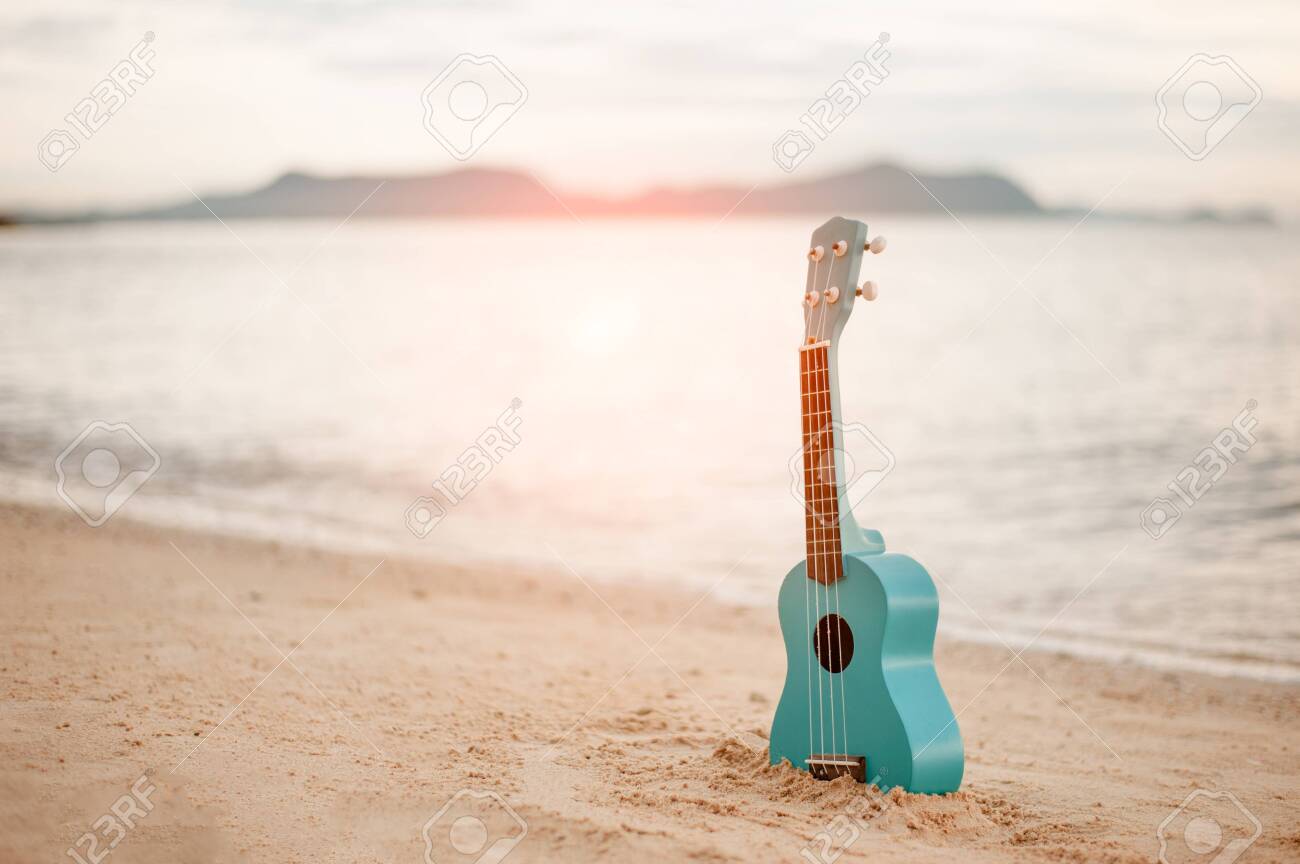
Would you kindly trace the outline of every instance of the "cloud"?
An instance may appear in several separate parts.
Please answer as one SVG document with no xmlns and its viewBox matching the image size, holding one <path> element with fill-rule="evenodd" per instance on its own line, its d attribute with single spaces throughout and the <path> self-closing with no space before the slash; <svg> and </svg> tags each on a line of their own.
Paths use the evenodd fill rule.
<svg viewBox="0 0 1300 864">
<path fill-rule="evenodd" d="M 1065 6 L 1010 0 L 974 7 L 952 0 L 923 5 L 828 0 L 813 14 L 798 5 L 758 0 L 743 7 L 691 3 L 599 4 L 566 0 L 170 0 L 60 0 L 7 0 L 0 8 L 0 95 L 6 104 L 0 148 L 0 189 L 38 201 L 47 195 L 129 195 L 152 175 L 142 153 L 178 154 L 221 186 L 249 184 L 292 163 L 345 171 L 436 168 L 436 148 L 420 126 L 419 92 L 453 58 L 462 52 L 497 55 L 530 89 L 529 105 L 491 145 L 493 157 L 575 186 L 632 185 L 756 177 L 771 167 L 770 142 L 809 109 L 883 30 L 891 33 L 890 79 L 821 147 L 817 159 L 849 165 L 884 152 L 933 165 L 986 164 L 1023 177 L 1047 199 L 1074 191 L 1081 170 L 1058 170 L 1064 155 L 1106 176 L 1137 149 L 1165 147 L 1154 125 L 1153 93 L 1194 51 L 1229 51 L 1262 83 L 1266 101 L 1214 159 L 1246 176 L 1264 173 L 1257 158 L 1291 145 L 1300 83 L 1290 52 L 1300 15 L 1271 0 L 1250 16 L 1211 3 L 1177 16 L 1122 0 Z M 78 186 L 41 172 L 32 155 L 34 145 L 148 28 L 159 33 L 159 75 L 77 160 Z M 1160 163 L 1143 174 L 1175 196 L 1186 194 L 1185 165 Z M 1300 175 L 1271 172 L 1270 185 L 1279 204 L 1300 196 Z M 134 194 L 171 192 L 160 185 Z"/>
<path fill-rule="evenodd" d="M 82 17 L 41 15 L 28 18 L 0 23 L 0 43 L 6 52 L 19 52 L 32 56 L 45 56 L 52 60 L 58 59 L 55 55 L 80 52 L 99 42 L 105 32 L 112 28 L 117 19 L 106 15 Z"/>
</svg>

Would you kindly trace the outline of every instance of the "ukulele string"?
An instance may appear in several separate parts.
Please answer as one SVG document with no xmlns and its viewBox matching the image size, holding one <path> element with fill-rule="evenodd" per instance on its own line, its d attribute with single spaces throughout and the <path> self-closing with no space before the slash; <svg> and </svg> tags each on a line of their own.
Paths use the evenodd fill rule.
<svg viewBox="0 0 1300 864">
<path fill-rule="evenodd" d="M 806 541 L 811 539 L 814 517 L 808 507 L 807 493 L 811 487 L 812 468 L 810 447 L 812 423 L 810 411 L 811 401 L 809 385 L 812 356 L 812 350 L 800 350 L 801 425 L 805 479 L 805 508 L 807 512 Z M 815 622 L 809 622 L 812 610 L 810 592 L 811 574 L 807 574 L 804 581 L 805 593 L 805 619 L 808 636 L 808 706 L 809 756 L 814 752 L 812 689 Z M 813 309 L 809 307 L 807 313 L 806 331 L 811 332 Z M 819 262 L 814 261 L 814 271 L 811 282 L 815 288 Z M 814 566 L 810 557 L 807 563 L 809 570 Z"/>
<path fill-rule="evenodd" d="M 818 697 L 817 724 L 818 739 L 820 743 L 819 752 L 826 753 L 825 744 L 824 700 L 822 676 L 818 670 L 819 662 L 813 663 L 820 634 L 820 594 L 817 587 L 806 584 L 806 590 L 811 589 L 814 600 L 815 617 L 808 632 L 811 641 L 809 654 L 810 674 L 810 704 L 811 700 L 811 675 L 816 673 Z M 817 426 L 814 364 L 817 358 L 818 348 L 811 348 L 807 351 L 809 372 L 807 383 L 809 422 L 809 433 L 805 441 L 805 449 L 809 473 L 808 493 L 816 492 L 816 455 L 813 448 L 819 437 Z M 818 531 L 815 496 L 806 493 L 806 505 L 811 523 L 812 551 L 809 562 L 812 573 L 810 581 L 816 580 L 819 575 L 818 548 Z M 820 329 L 817 323 L 817 312 L 810 299 L 809 312 L 815 345 Z M 812 290 L 817 291 L 817 277 L 820 261 L 815 261 Z"/>
<path fill-rule="evenodd" d="M 823 559 L 821 563 L 821 575 L 837 582 L 832 549 L 821 548 L 834 545 L 829 533 L 834 524 L 828 527 L 825 520 L 825 506 L 835 502 L 824 494 L 828 489 L 833 490 L 835 466 L 834 453 L 834 431 L 831 422 L 832 407 L 830 403 L 829 368 L 830 347 L 829 343 L 816 350 L 822 360 L 819 365 L 815 391 L 818 395 L 820 427 L 818 433 L 819 468 L 825 472 L 825 432 L 830 432 L 830 483 L 823 486 L 824 474 L 819 478 L 817 520 L 821 523 L 822 539 L 818 546 L 818 557 Z M 823 635 L 819 611 L 817 633 L 827 660 L 827 676 L 831 720 L 832 754 L 836 753 L 835 676 L 829 667 L 833 667 L 828 627 Z M 831 334 L 827 332 L 830 317 L 827 295 L 834 272 L 834 258 L 832 258 L 821 294 L 821 322 L 817 329 L 817 342 L 828 342 Z M 830 613 L 830 595 L 827 591 L 827 612 Z"/>
<path fill-rule="evenodd" d="M 842 676 L 845 663 L 843 636 L 844 620 L 841 613 L 839 585 L 840 580 L 838 577 L 835 581 L 836 638 L 839 651 L 837 664 L 841 670 L 838 674 Z M 838 494 L 838 468 L 831 478 L 831 494 L 835 502 L 835 535 L 837 551 L 837 564 L 843 568 L 840 508 L 840 502 Z M 842 740 L 845 754 L 848 755 L 852 752 L 848 744 L 848 735 L 849 725 L 847 713 L 847 697 L 846 692 L 847 682 L 841 676 L 840 685 L 841 707 L 841 720 L 843 724 L 843 735 Z M 827 390 L 830 391 L 828 359 Z M 843 575 L 842 569 L 839 575 Z"/>
<path fill-rule="evenodd" d="M 842 673 L 844 661 L 843 628 L 839 590 L 839 581 L 840 529 L 838 489 L 838 465 L 835 459 L 834 445 L 835 437 L 832 413 L 829 360 L 830 356 L 830 345 L 826 349 L 826 361 L 823 366 L 823 380 L 819 389 L 823 391 L 826 402 L 827 421 L 830 428 L 831 463 L 826 492 L 828 497 L 828 502 L 832 504 L 831 516 L 833 520 L 831 544 L 835 559 L 831 566 L 831 577 L 834 583 L 834 603 L 836 619 L 836 645 L 838 653 L 832 666 L 839 666 L 841 671 L 828 673 L 831 683 L 832 735 L 834 742 L 834 702 L 835 676 Z M 842 679 L 839 683 L 841 707 L 840 718 L 843 725 L 843 735 L 840 740 L 844 743 L 844 753 L 849 754 L 846 682 Z M 823 312 L 823 327 L 829 317 L 829 310 Z M 821 339 L 829 340 L 830 333 L 820 333 Z M 830 636 L 828 627 L 825 635 L 828 641 Z M 826 281 L 829 289 L 830 273 Z M 830 604 L 830 596 L 828 592 L 828 612 Z M 831 651 L 827 645 L 828 656 Z M 823 293 L 823 302 L 827 299 Z"/>
</svg>

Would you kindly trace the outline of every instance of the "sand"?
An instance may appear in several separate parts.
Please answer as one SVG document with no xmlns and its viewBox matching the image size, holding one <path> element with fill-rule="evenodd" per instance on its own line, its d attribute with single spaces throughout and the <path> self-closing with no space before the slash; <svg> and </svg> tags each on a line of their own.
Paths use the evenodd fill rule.
<svg viewBox="0 0 1300 864">
<path fill-rule="evenodd" d="M 368 555 L 351 556 L 140 525 L 119 516 L 92 530 L 65 511 L 5 506 L 3 510 L 3 715 L 0 719 L 0 861 L 72 860 L 64 850 L 117 840 L 106 861 L 426 861 L 494 860 L 729 861 L 1152 861 L 1158 857 L 1163 822 L 1169 861 L 1210 861 L 1240 840 L 1246 862 L 1300 861 L 1300 688 L 1091 662 L 1031 650 L 1020 663 L 1008 649 L 939 639 L 939 672 L 960 719 L 969 757 L 963 790 L 948 797 L 883 794 L 843 779 L 829 784 L 767 762 L 765 736 L 785 669 L 774 609 L 737 608 L 683 589 L 610 584 L 560 567 L 533 572 L 445 567 Z M 146 792 L 135 809 L 119 800 L 135 785 Z"/>
</svg>

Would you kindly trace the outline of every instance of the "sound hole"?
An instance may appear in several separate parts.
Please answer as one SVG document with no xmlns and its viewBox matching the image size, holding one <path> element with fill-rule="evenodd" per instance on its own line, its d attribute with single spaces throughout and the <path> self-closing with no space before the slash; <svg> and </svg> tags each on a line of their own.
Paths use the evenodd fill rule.
<svg viewBox="0 0 1300 864">
<path fill-rule="evenodd" d="M 819 621 L 814 634 L 814 649 L 820 665 L 831 673 L 838 673 L 848 666 L 852 659 L 854 651 L 853 635 L 847 621 L 840 616 L 832 613 L 825 616 Z"/>
</svg>

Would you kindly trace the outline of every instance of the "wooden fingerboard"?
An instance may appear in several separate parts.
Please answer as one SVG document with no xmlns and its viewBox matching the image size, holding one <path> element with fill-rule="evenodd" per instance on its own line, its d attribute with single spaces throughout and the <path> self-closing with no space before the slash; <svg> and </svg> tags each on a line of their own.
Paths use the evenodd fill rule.
<svg viewBox="0 0 1300 864">
<path fill-rule="evenodd" d="M 829 363 L 829 341 L 800 347 L 800 362 L 805 518 L 808 578 L 829 585 L 843 576 L 843 569 L 836 478 L 836 457 Z"/>
</svg>

